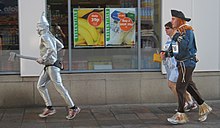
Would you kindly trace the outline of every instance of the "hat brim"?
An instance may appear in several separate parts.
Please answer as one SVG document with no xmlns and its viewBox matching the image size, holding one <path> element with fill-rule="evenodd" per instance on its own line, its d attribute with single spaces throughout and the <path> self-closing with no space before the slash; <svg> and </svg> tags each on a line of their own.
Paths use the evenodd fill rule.
<svg viewBox="0 0 220 128">
<path fill-rule="evenodd" d="M 185 18 L 184 20 L 188 22 L 192 19 L 189 18 Z"/>
</svg>

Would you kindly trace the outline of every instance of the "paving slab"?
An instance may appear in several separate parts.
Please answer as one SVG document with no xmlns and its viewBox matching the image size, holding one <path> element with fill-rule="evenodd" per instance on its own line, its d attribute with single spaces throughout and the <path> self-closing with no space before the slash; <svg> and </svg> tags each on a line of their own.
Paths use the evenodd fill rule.
<svg viewBox="0 0 220 128">
<path fill-rule="evenodd" d="M 42 112 L 43 108 L 39 107 L 34 107 L 12 108 L 0 108 L 0 128 L 220 128 L 220 100 L 216 101 L 210 101 L 206 102 L 214 109 L 209 115 L 207 120 L 202 123 L 198 121 L 198 109 L 191 111 L 186 113 L 189 118 L 189 122 L 185 124 L 181 125 L 173 125 L 168 122 L 167 118 L 172 116 L 175 112 L 176 104 L 165 103 L 161 104 L 132 104 L 110 105 L 85 106 L 81 106 L 81 112 L 72 120 L 67 120 L 65 117 L 67 113 L 67 108 L 60 106 L 55 106 L 56 114 L 43 118 L 38 117 L 38 114 Z"/>
</svg>

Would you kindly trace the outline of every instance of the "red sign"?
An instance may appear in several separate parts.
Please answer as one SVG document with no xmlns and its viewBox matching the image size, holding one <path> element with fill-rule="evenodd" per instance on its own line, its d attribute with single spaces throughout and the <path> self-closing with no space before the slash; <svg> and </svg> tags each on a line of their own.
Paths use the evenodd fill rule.
<svg viewBox="0 0 220 128">
<path fill-rule="evenodd" d="M 88 17 L 87 19 L 89 24 L 96 27 L 100 25 L 102 21 L 102 16 L 97 12 L 92 12 Z"/>
<path fill-rule="evenodd" d="M 126 17 L 125 13 L 121 12 L 118 14 L 118 18 L 121 19 L 125 18 Z"/>
<path fill-rule="evenodd" d="M 132 29 L 133 26 L 133 22 L 130 18 L 126 17 L 120 20 L 120 29 L 124 31 L 128 31 Z"/>
</svg>

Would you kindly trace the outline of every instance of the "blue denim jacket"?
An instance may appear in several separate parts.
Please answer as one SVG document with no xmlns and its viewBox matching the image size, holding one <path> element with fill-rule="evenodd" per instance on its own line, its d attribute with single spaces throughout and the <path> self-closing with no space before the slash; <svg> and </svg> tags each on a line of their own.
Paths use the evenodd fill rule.
<svg viewBox="0 0 220 128">
<path fill-rule="evenodd" d="M 194 34 L 192 30 L 186 30 L 186 32 L 182 39 L 183 40 L 179 43 L 181 43 L 179 46 L 180 48 L 180 45 L 182 46 L 181 47 L 185 47 L 183 48 L 189 50 L 188 54 L 190 54 L 186 56 L 188 56 L 187 59 L 184 60 L 185 67 L 195 67 L 196 65 L 195 57 L 196 55 L 197 50 L 196 45 L 195 38 Z M 174 53 L 174 56 L 178 55 Z M 176 64 L 179 65 L 179 62 Z M 174 40 L 173 43 L 175 43 Z M 180 54 L 179 52 L 178 54 Z"/>
</svg>

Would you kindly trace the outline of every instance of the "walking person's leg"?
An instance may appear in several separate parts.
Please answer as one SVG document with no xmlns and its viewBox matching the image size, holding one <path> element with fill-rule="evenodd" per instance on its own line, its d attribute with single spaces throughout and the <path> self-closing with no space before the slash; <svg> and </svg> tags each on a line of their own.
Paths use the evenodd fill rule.
<svg viewBox="0 0 220 128">
<path fill-rule="evenodd" d="M 212 110 L 212 108 L 208 105 L 205 103 L 200 94 L 195 84 L 192 80 L 192 75 L 189 80 L 189 86 L 187 87 L 187 91 L 191 94 L 194 99 L 195 99 L 199 106 L 199 118 L 198 120 L 202 122 L 206 120 L 208 115 Z M 193 71 L 194 69 L 195 68 L 190 69 Z"/>
<path fill-rule="evenodd" d="M 169 68 L 165 65 L 167 73 L 168 81 L 168 86 L 171 90 L 176 98 L 178 97 L 177 95 L 176 88 L 176 84 L 178 77 L 178 69 L 176 68 L 171 69 Z M 197 108 L 197 104 L 195 102 L 192 98 L 190 94 L 186 91 L 185 99 L 185 103 L 184 107 L 185 111 L 189 112 L 187 111 L 189 111 Z M 174 110 L 177 111 L 177 109 Z M 178 99 L 177 100 L 178 102 Z"/>
<path fill-rule="evenodd" d="M 197 103 L 196 102 L 188 91 L 186 91 L 185 100 L 186 100 L 184 108 L 185 108 L 185 112 L 186 110 L 187 112 L 191 110 L 193 110 L 197 108 Z"/>
<path fill-rule="evenodd" d="M 63 85 L 62 80 L 60 73 L 60 69 L 54 66 L 50 66 L 49 69 L 48 69 L 51 80 L 55 86 L 56 89 L 60 94 L 68 105 L 69 111 L 68 115 L 65 117 L 68 119 L 73 119 L 76 115 L 77 114 L 80 112 L 80 108 L 75 105 L 67 90 Z"/>
<path fill-rule="evenodd" d="M 185 103 L 184 97 L 184 93 L 187 89 L 191 95 L 197 102 L 199 105 L 199 121 L 204 121 L 206 120 L 208 115 L 212 110 L 212 108 L 206 104 L 202 98 L 201 98 L 200 94 L 194 83 L 192 80 L 192 73 L 194 69 L 195 68 L 186 68 L 185 73 L 184 75 L 181 70 L 180 68 L 179 70 L 179 74 L 180 72 L 177 82 L 177 86 L 176 86 L 178 98 L 178 103 L 179 107 L 178 108 L 178 112 L 172 117 L 167 119 L 170 123 L 175 124 L 181 123 L 185 123 L 188 121 L 187 117 L 184 112 L 184 101 Z M 185 79 L 183 79 L 183 76 L 185 76 Z M 184 80 L 186 81 L 183 81 Z"/>
<path fill-rule="evenodd" d="M 52 115 L 56 113 L 55 109 L 53 109 L 52 104 L 48 91 L 47 87 L 50 81 L 50 79 L 46 71 L 43 70 L 40 75 L 39 78 L 37 85 L 37 88 L 39 92 L 45 103 L 46 107 L 41 114 L 38 115 L 41 117 L 46 117 L 50 115 Z"/>
<path fill-rule="evenodd" d="M 189 77 L 190 72 L 187 71 L 187 67 L 186 69 L 184 73 L 184 75 L 180 67 L 178 67 L 179 74 L 178 77 L 176 85 L 176 89 L 178 98 L 178 112 L 172 116 L 173 117 L 167 119 L 170 123 L 175 124 L 179 124 L 180 122 L 180 124 L 188 122 L 188 119 L 186 115 L 184 110 L 185 100 L 186 91 L 188 83 Z"/>
<path fill-rule="evenodd" d="M 187 90 L 197 102 L 200 106 L 204 101 L 201 97 L 201 95 L 198 90 L 195 84 L 192 80 L 192 76 L 189 80 L 189 87 L 188 85 Z"/>
<path fill-rule="evenodd" d="M 184 108 L 186 100 L 185 99 L 187 86 L 189 84 L 187 83 L 189 78 L 188 79 L 188 75 L 187 68 L 184 76 L 183 73 L 180 68 L 181 67 L 178 67 L 179 75 L 179 76 L 177 80 L 176 88 L 178 99 L 178 112 L 184 113 Z M 185 81 L 182 80 L 185 79 Z M 185 76 L 184 78 L 182 77 Z"/>
<path fill-rule="evenodd" d="M 176 87 L 176 83 L 169 80 L 168 81 L 168 86 L 173 93 L 176 98 L 177 96 Z"/>
</svg>

